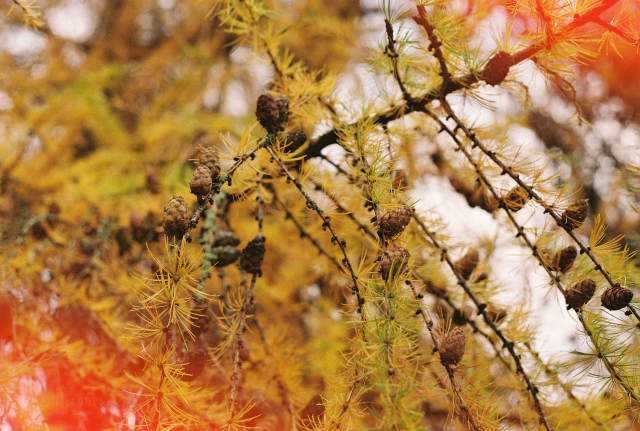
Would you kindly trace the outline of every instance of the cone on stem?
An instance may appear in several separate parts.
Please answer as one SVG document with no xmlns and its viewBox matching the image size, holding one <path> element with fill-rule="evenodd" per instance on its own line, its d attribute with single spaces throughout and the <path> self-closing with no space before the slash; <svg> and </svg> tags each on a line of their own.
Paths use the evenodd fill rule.
<svg viewBox="0 0 640 431">
<path fill-rule="evenodd" d="M 390 239 L 401 233 L 409 223 L 414 214 L 415 210 L 407 206 L 403 206 L 389 211 L 380 218 L 379 223 L 378 234 L 385 239 Z"/>
<path fill-rule="evenodd" d="M 205 166 L 209 168 L 211 177 L 213 182 L 217 182 L 221 171 L 220 163 L 218 153 L 215 147 L 209 147 L 204 149 L 203 153 L 199 156 L 199 162 L 200 166 Z"/>
<path fill-rule="evenodd" d="M 261 265 L 266 251 L 265 244 L 265 237 L 258 235 L 250 241 L 242 252 L 240 259 L 240 267 L 248 273 L 255 274 L 261 274 Z"/>
<path fill-rule="evenodd" d="M 480 74 L 480 79 L 485 81 L 488 84 L 493 86 L 501 84 L 509 73 L 509 69 L 513 64 L 513 60 L 511 55 L 503 51 L 500 51 L 489 59 L 485 67 Z"/>
<path fill-rule="evenodd" d="M 596 282 L 591 279 L 586 279 L 576 284 L 575 284 L 573 288 L 567 291 L 565 298 L 568 310 L 572 308 L 577 311 L 589 302 L 596 290 Z"/>
<path fill-rule="evenodd" d="M 474 250 L 469 252 L 464 256 L 455 264 L 456 272 L 460 277 L 467 281 L 473 272 L 476 268 L 479 262 L 479 254 L 477 250 Z"/>
<path fill-rule="evenodd" d="M 610 310 L 619 310 L 625 307 L 629 304 L 633 297 L 633 292 L 626 288 L 618 285 L 613 287 L 609 287 L 603 294 L 601 300 L 602 306 Z"/>
<path fill-rule="evenodd" d="M 588 215 L 589 207 L 588 201 L 585 199 L 579 199 L 572 204 L 568 209 L 563 212 L 562 216 L 562 220 L 567 227 L 574 229 L 580 227 Z"/>
<path fill-rule="evenodd" d="M 440 359 L 443 366 L 445 367 L 458 364 L 464 355 L 465 349 L 466 336 L 464 330 L 460 327 L 458 327 L 449 332 L 449 333 L 442 341 L 438 347 L 438 351 L 440 355 Z"/>
<path fill-rule="evenodd" d="M 577 250 L 575 246 L 569 246 L 557 252 L 553 257 L 548 263 L 549 268 L 554 271 L 560 272 L 564 274 L 570 269 L 574 262 L 578 254 Z"/>
<path fill-rule="evenodd" d="M 163 225 L 164 232 L 168 235 L 181 238 L 188 228 L 188 210 L 186 202 L 182 196 L 175 195 L 171 199 L 168 204 L 164 206 Z"/>
<path fill-rule="evenodd" d="M 200 165 L 194 172 L 190 182 L 190 190 L 194 195 L 199 196 L 204 196 L 208 194 L 211 190 L 212 186 L 212 180 L 211 171 L 208 167 L 204 165 Z"/>
<path fill-rule="evenodd" d="M 382 259 L 380 265 L 380 272 L 383 279 L 386 280 L 394 277 L 402 272 L 405 268 L 410 255 L 409 251 L 405 247 L 400 247 L 393 250 L 388 250 L 383 253 Z"/>
<path fill-rule="evenodd" d="M 524 206 L 530 199 L 530 197 L 525 189 L 521 186 L 515 186 L 506 196 L 501 199 L 501 202 L 505 207 L 514 212 L 521 210 Z"/>
</svg>

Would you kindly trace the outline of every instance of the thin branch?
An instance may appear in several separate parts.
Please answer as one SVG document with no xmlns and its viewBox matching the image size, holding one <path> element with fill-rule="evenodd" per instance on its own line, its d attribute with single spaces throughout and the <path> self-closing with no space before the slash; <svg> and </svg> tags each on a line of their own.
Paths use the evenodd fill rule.
<svg viewBox="0 0 640 431">
<path fill-rule="evenodd" d="M 243 333 L 248 312 L 250 307 L 254 289 L 258 274 L 253 274 L 251 281 L 245 292 L 245 296 L 239 320 L 235 330 L 236 342 L 233 350 L 231 390 L 228 403 L 228 413 L 226 425 L 227 431 L 231 431 L 233 427 L 234 410 L 238 391 L 238 387 L 240 360 L 240 351 L 243 346 L 242 333 Z"/>
<path fill-rule="evenodd" d="M 444 82 L 438 87 L 429 91 L 422 96 L 414 99 L 412 103 L 402 103 L 391 107 L 385 111 L 375 114 L 368 118 L 351 124 L 347 127 L 353 127 L 366 121 L 372 121 L 376 124 L 383 125 L 400 118 L 412 112 L 423 112 L 432 101 L 442 99 L 447 95 L 470 87 L 480 81 L 479 76 L 473 72 L 464 76 Z M 621 0 L 603 0 L 601 5 L 580 16 L 575 17 L 570 23 L 558 30 L 555 34 L 567 35 L 588 23 L 593 22 L 604 12 Z M 314 142 L 310 144 L 304 154 L 309 158 L 318 157 L 322 149 L 338 141 L 338 130 L 334 128 L 321 136 Z M 512 55 L 511 62 L 513 66 L 533 57 L 541 51 L 551 48 L 544 42 L 536 42 L 530 46 Z"/>
<path fill-rule="evenodd" d="M 329 216 L 325 216 L 322 211 L 314 201 L 304 189 L 300 181 L 292 175 L 283 162 L 270 146 L 266 147 L 272 158 L 280 167 L 281 172 L 285 174 L 289 182 L 293 182 L 296 187 L 306 200 L 308 207 L 316 212 L 323 221 L 323 228 L 328 229 L 331 234 L 331 239 L 333 243 L 339 246 L 344 257 L 342 263 L 346 267 L 353 282 L 352 290 L 356 297 L 358 303 L 357 310 L 363 322 L 367 321 L 364 312 L 364 307 L 365 301 L 360 292 L 358 278 L 355 273 L 350 260 L 347 255 L 346 248 L 346 242 L 338 237 L 330 222 L 331 220 Z M 363 327 L 363 337 L 367 338 Z"/>
<path fill-rule="evenodd" d="M 495 152 L 489 150 L 476 136 L 456 115 L 448 103 L 443 100 L 443 105 L 446 110 L 448 115 L 453 119 L 456 124 L 456 128 L 462 130 L 466 137 L 473 142 L 473 146 L 478 148 L 491 160 L 502 169 L 502 173 L 509 175 L 516 183 L 526 191 L 529 197 L 544 208 L 544 212 L 549 214 L 553 218 L 557 225 L 565 231 L 573 240 L 580 250 L 581 254 L 586 254 L 593 263 L 595 270 L 600 272 L 610 285 L 612 287 L 617 287 L 621 285 L 614 281 L 610 274 L 602 265 L 589 246 L 586 246 L 577 236 L 571 226 L 567 225 L 553 207 L 545 202 L 539 194 L 530 186 L 521 179 L 519 174 L 499 159 Z M 458 136 L 452 131 L 436 116 L 430 112 L 426 113 L 439 123 L 442 130 L 446 131 L 454 140 L 470 162 L 476 166 L 476 171 L 480 175 L 484 183 L 488 185 L 488 180 L 481 173 L 476 164 L 471 160 L 470 155 L 459 140 Z M 523 237 L 528 246 L 534 251 L 534 256 L 539 257 L 536 249 L 528 241 L 525 234 L 519 230 L 518 234 Z M 627 306 L 628 310 L 640 321 L 640 317 L 632 306 Z M 501 198 L 495 192 L 496 199 Z M 513 216 L 509 217 L 515 223 Z"/>
<path fill-rule="evenodd" d="M 413 103 L 413 97 L 409 93 L 406 88 L 400 76 L 398 68 L 398 59 L 399 55 L 395 48 L 396 41 L 394 39 L 393 28 L 390 22 L 385 18 L 386 35 L 387 33 L 388 43 L 386 48 L 386 52 L 390 59 L 392 64 L 393 75 L 402 93 L 404 100 L 409 104 Z"/>
<path fill-rule="evenodd" d="M 518 224 L 509 208 L 504 204 L 500 206 L 507 214 L 511 222 L 518 232 L 516 236 L 521 237 L 527 246 L 531 249 L 533 254 L 543 266 L 563 295 L 566 296 L 566 291 L 560 282 L 559 278 L 553 275 L 547 263 L 538 251 L 536 246 L 532 244 L 525 232 L 523 227 Z M 441 127 L 443 131 L 450 135 L 460 150 L 474 167 L 479 177 L 496 199 L 500 198 L 498 193 L 473 159 L 470 153 L 462 143 L 459 137 L 434 114 L 428 111 L 428 115 L 432 117 Z M 599 357 L 611 375 L 623 388 L 634 401 L 639 402 L 640 398 L 626 382 L 621 377 L 615 368 L 599 350 Z M 587 326 L 579 312 L 578 317 L 584 329 L 589 336 L 596 349 L 599 349 L 597 341 Z M 539 202 L 546 205 L 535 192 L 533 192 L 531 187 L 526 186 L 529 194 Z M 506 166 L 496 158 L 504 172 L 514 172 L 510 168 Z M 445 101 L 444 105 L 448 110 L 450 116 L 454 116 L 453 112 Z M 573 238 L 577 239 L 572 229 L 567 229 L 567 233 L 571 234 Z M 524 184 L 519 179 L 519 175 L 514 173 L 520 185 Z M 558 216 L 559 225 L 564 226 L 564 224 Z M 487 151 L 485 154 L 491 153 L 494 158 L 496 153 Z M 476 139 L 474 134 L 473 139 L 479 143 L 478 147 L 482 144 Z M 550 206 L 549 212 L 555 215 Z M 583 243 L 578 242 L 579 246 Z"/>
</svg>

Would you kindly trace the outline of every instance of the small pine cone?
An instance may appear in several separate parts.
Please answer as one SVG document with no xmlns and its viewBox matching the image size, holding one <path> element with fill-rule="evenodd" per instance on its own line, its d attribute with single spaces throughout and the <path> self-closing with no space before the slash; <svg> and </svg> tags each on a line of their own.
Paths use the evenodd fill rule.
<svg viewBox="0 0 640 431">
<path fill-rule="evenodd" d="M 211 191 L 212 183 L 211 171 L 208 167 L 204 165 L 200 165 L 194 172 L 190 182 L 190 186 L 191 192 L 197 196 L 205 196 Z"/>
<path fill-rule="evenodd" d="M 526 203 L 530 200 L 530 198 L 526 190 L 522 186 L 517 186 L 510 191 L 501 201 L 510 211 L 516 212 L 523 208 Z"/>
<path fill-rule="evenodd" d="M 276 128 L 279 123 L 279 115 L 280 109 L 274 98 L 268 94 L 263 94 L 258 97 L 256 112 L 255 113 L 259 122 L 265 129 L 270 130 Z"/>
<path fill-rule="evenodd" d="M 505 319 L 507 315 L 506 311 L 497 307 L 489 305 L 486 309 L 486 313 L 488 318 L 495 324 L 499 324 L 500 323 Z"/>
<path fill-rule="evenodd" d="M 199 157 L 199 164 L 206 166 L 210 169 L 210 175 L 212 179 L 212 182 L 217 182 L 221 171 L 220 163 L 218 153 L 215 147 L 207 147 Z"/>
<path fill-rule="evenodd" d="M 278 107 L 278 123 L 281 124 L 288 120 L 289 110 L 289 103 L 290 103 L 288 98 L 284 96 L 279 96 L 275 98 L 275 102 Z"/>
<path fill-rule="evenodd" d="M 183 197 L 175 195 L 164 208 L 163 225 L 164 232 L 169 236 L 182 237 L 188 228 L 188 213 L 187 204 Z"/>
<path fill-rule="evenodd" d="M 590 301 L 596 289 L 596 282 L 591 279 L 586 279 L 576 284 L 575 284 L 573 288 L 567 291 L 565 299 L 568 310 L 572 308 L 578 310 Z M 604 302 L 604 295 L 603 300 Z"/>
<path fill-rule="evenodd" d="M 294 152 L 303 146 L 307 139 L 307 135 L 303 132 L 298 130 L 296 131 L 290 132 L 286 134 L 285 143 L 287 152 Z"/>
<path fill-rule="evenodd" d="M 574 262 L 577 256 L 577 250 L 574 246 L 570 246 L 561 250 L 555 254 L 552 260 L 549 264 L 549 268 L 555 271 L 558 271 L 564 274 L 570 269 Z"/>
<path fill-rule="evenodd" d="M 466 325 L 468 322 L 472 321 L 475 314 L 475 310 L 472 306 L 467 304 L 460 307 L 460 309 L 454 309 L 454 311 L 451 318 L 453 323 L 460 326 Z"/>
<path fill-rule="evenodd" d="M 250 241 L 242 252 L 240 259 L 240 267 L 245 271 L 252 274 L 261 274 L 261 265 L 266 251 L 265 244 L 265 238 L 261 236 L 257 236 Z"/>
<path fill-rule="evenodd" d="M 404 189 L 408 187 L 408 176 L 405 170 L 399 170 L 395 171 L 392 177 L 392 187 L 395 189 Z"/>
<path fill-rule="evenodd" d="M 196 319 L 192 321 L 190 329 L 193 334 L 197 337 L 199 335 L 207 332 L 210 327 L 211 317 L 208 307 L 202 309 L 198 309 L 192 310 L 197 314 Z"/>
<path fill-rule="evenodd" d="M 581 226 L 584 221 L 587 217 L 589 209 L 589 205 L 587 200 L 583 199 L 579 199 L 572 204 L 562 215 L 562 221 L 569 227 L 575 229 Z"/>
<path fill-rule="evenodd" d="M 161 179 L 158 173 L 154 172 L 147 173 L 145 187 L 150 193 L 155 194 L 159 193 L 162 183 Z"/>
<path fill-rule="evenodd" d="M 401 273 L 406 267 L 407 262 L 410 255 L 409 251 L 402 246 L 391 251 L 385 251 L 382 257 L 380 265 L 380 272 L 384 280 L 386 280 L 390 277 L 392 278 Z"/>
<path fill-rule="evenodd" d="M 509 69 L 513 64 L 513 60 L 511 55 L 503 51 L 500 51 L 492 57 L 491 57 L 485 67 L 480 74 L 480 80 L 484 80 L 488 84 L 493 86 L 501 84 L 509 73 Z"/>
<path fill-rule="evenodd" d="M 469 252 L 458 261 L 455 265 L 457 274 L 466 281 L 471 275 L 476 268 L 479 262 L 479 254 L 477 250 L 474 250 Z"/>
<path fill-rule="evenodd" d="M 633 297 L 633 292 L 626 288 L 619 286 L 615 286 L 607 289 L 602 295 L 601 302 L 602 300 L 602 306 L 610 310 L 619 310 L 625 307 L 629 304 Z"/>
<path fill-rule="evenodd" d="M 214 256 L 212 263 L 218 268 L 222 267 L 227 266 L 235 262 L 241 255 L 241 251 L 237 247 L 233 246 L 219 246 L 212 249 Z"/>
<path fill-rule="evenodd" d="M 194 380 L 201 374 L 205 367 L 207 362 L 207 355 L 203 350 L 199 350 L 195 352 L 190 352 L 185 358 L 185 363 L 183 370 L 184 375 L 181 376 L 181 380 L 186 382 L 190 382 Z"/>
<path fill-rule="evenodd" d="M 414 209 L 407 206 L 394 209 L 386 213 L 380 218 L 379 225 L 379 229 L 378 233 L 385 238 L 390 239 L 402 232 L 410 221 L 414 213 Z"/>
<path fill-rule="evenodd" d="M 221 230 L 215 234 L 214 239 L 214 247 L 229 246 L 237 246 L 240 244 L 240 240 L 233 232 L 227 231 L 223 231 Z"/>
<path fill-rule="evenodd" d="M 441 363 L 446 367 L 458 364 L 464 355 L 465 349 L 466 336 L 464 330 L 460 327 L 458 327 L 449 332 L 449 333 L 440 344 L 438 351 L 440 355 Z"/>
</svg>

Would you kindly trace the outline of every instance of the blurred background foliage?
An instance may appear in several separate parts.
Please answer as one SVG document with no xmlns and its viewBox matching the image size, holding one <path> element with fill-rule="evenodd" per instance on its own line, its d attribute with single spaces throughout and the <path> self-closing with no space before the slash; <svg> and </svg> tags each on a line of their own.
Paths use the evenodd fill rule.
<svg viewBox="0 0 640 431">
<path fill-rule="evenodd" d="M 262 132 L 246 127 L 255 121 L 255 102 L 279 77 L 258 37 L 240 43 L 214 12 L 217 3 L 201 0 L 0 0 L 0 216 L 2 255 L 0 337 L 0 423 L 3 430 L 76 430 L 128 429 L 142 418 L 131 414 L 147 393 L 140 382 L 152 371 L 139 356 L 145 344 L 131 338 L 131 325 L 141 323 L 131 308 L 136 302 L 136 278 L 152 277 L 166 253 L 161 211 L 172 195 L 189 196 L 188 184 L 202 146 L 217 146 L 224 170 L 232 165 L 238 147 Z M 248 408 L 244 425 L 270 430 L 310 426 L 327 409 L 339 410 L 344 358 L 358 349 L 343 313 L 350 280 L 304 238 L 311 232 L 322 249 L 334 250 L 320 220 L 304 209 L 306 203 L 282 181 L 266 194 L 264 234 L 268 238 L 263 277 L 257 284 L 255 316 L 248 319 L 240 404 Z M 520 143 L 531 142 L 536 163 L 560 173 L 555 183 L 578 190 L 575 197 L 590 199 L 590 217 L 583 228 L 588 235 L 595 214 L 606 216 L 607 240 L 626 235 L 622 244 L 638 247 L 640 172 L 640 64 L 637 47 L 625 44 L 614 34 L 602 45 L 596 38 L 589 46 L 600 54 L 574 68 L 576 97 L 567 88 L 554 89 L 530 68 L 519 71 L 489 121 L 495 131 Z M 268 24 L 284 32 L 274 53 L 304 65 L 307 81 L 300 85 L 294 124 L 311 138 L 311 145 L 342 118 L 345 124 L 392 103 L 368 104 L 385 84 L 383 73 L 371 64 L 377 41 L 384 40 L 384 6 L 372 0 L 268 0 L 267 6 L 277 14 Z M 451 208 L 438 213 L 438 195 L 456 201 L 455 220 L 488 217 L 474 194 L 475 173 L 420 120 L 412 120 L 395 135 L 396 155 L 392 188 L 447 220 Z M 576 386 L 582 410 L 552 386 L 591 373 L 566 370 L 567 353 L 546 352 L 552 372 L 546 376 L 530 351 L 527 366 L 535 376 L 549 383 L 545 406 L 557 429 L 636 429 L 638 405 L 601 387 Z M 495 353 L 480 335 L 467 342 L 466 380 L 487 429 L 536 429 L 536 416 L 512 368 L 495 363 Z M 324 207 L 357 261 L 373 268 L 379 250 L 328 197 L 333 192 L 354 217 L 366 225 L 371 214 L 363 207 L 362 191 L 351 193 L 358 183 L 336 177 L 330 146 L 313 159 L 312 180 L 331 193 L 322 197 Z M 447 387 L 436 384 L 447 379 L 426 346 L 415 380 L 422 385 L 412 424 L 425 429 L 461 429 Z M 478 42 L 490 40 L 489 27 L 513 21 L 513 32 L 535 31 L 535 21 L 524 13 L 508 15 L 514 1 L 455 0 L 447 4 L 459 21 L 459 37 Z M 205 373 L 195 382 L 208 391 L 186 395 L 184 407 L 196 416 L 177 428 L 216 429 L 223 426 L 231 358 L 210 359 Z M 460 257 L 470 247 L 484 250 L 482 267 L 490 274 L 489 294 L 500 290 L 513 269 L 499 261 L 500 247 L 512 247 L 492 233 L 442 227 Z M 232 198 L 224 216 L 224 229 L 234 230 L 243 245 L 256 235 L 253 170 L 225 191 Z M 411 250 L 432 289 L 453 290 L 456 281 L 418 241 Z M 353 409 L 353 429 L 376 427 L 384 401 L 374 386 L 358 393 L 361 406 Z M 529 337 L 527 301 L 508 309 L 508 334 L 519 340 Z M 627 8 L 629 20 L 618 24 L 637 38 L 638 12 L 635 2 L 622 1 L 601 16 L 607 23 Z M 242 275 L 234 267 L 205 281 L 208 293 L 220 295 L 225 285 L 242 286 Z M 462 317 L 435 296 L 427 304 L 443 320 Z M 214 349 L 224 335 L 212 329 L 204 344 Z M 635 258 L 625 268 L 625 275 L 634 282 L 638 277 Z M 584 410 L 586 404 L 597 421 L 578 413 L 570 420 L 561 415 Z M 303 90 L 321 95 L 303 108 Z M 562 352 L 583 346 L 576 335 Z M 637 334 L 626 339 L 637 357 Z M 399 11 L 416 6 L 404 1 L 393 5 Z M 268 156 L 260 155 L 256 166 L 268 166 Z M 462 293 L 451 295 L 464 311 Z M 535 77 L 538 91 L 525 92 Z M 584 120 L 580 126 L 574 114 L 578 109 Z M 267 18 L 253 24 L 263 30 Z"/>
</svg>

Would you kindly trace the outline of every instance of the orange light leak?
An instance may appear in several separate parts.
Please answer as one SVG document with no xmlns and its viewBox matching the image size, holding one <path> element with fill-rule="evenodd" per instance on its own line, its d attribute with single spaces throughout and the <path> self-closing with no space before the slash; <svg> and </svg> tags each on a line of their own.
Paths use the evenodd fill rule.
<svg viewBox="0 0 640 431">
<path fill-rule="evenodd" d="M 603 0 L 594 4 L 595 8 L 605 3 L 614 4 L 601 14 L 598 20 L 586 24 L 581 30 L 591 35 L 592 41 L 582 47 L 594 52 L 599 52 L 595 59 L 580 67 L 580 73 L 584 75 L 592 71 L 598 72 L 608 87 L 610 95 L 619 97 L 635 111 L 640 112 L 640 40 L 640 1 Z M 525 32 L 542 37 L 552 38 L 558 27 L 554 28 L 553 17 L 568 17 L 559 25 L 564 26 L 570 21 L 572 7 L 575 8 L 576 0 L 504 0 L 499 3 L 510 15 L 514 37 Z M 479 0 L 470 0 L 471 3 Z M 582 0 L 577 3 L 586 3 Z"/>
</svg>

